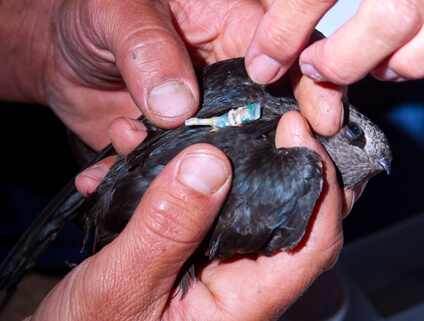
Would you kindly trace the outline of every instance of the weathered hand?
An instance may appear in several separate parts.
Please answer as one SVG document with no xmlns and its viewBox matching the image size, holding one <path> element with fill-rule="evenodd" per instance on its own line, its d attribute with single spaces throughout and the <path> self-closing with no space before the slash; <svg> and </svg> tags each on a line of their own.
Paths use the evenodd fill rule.
<svg viewBox="0 0 424 321">
<path fill-rule="evenodd" d="M 258 83 L 268 84 L 277 80 L 292 67 L 292 77 L 297 81 L 292 81 L 299 104 L 303 115 L 305 115 L 314 131 L 327 136 L 334 135 L 342 126 L 343 115 L 341 103 L 346 92 L 343 88 L 328 83 L 318 84 L 302 76 L 297 61 L 299 55 L 308 43 L 319 39 L 323 36 L 314 31 L 315 26 L 328 9 L 329 10 L 336 0 L 323 1 L 289 0 L 261 0 L 266 11 L 255 32 L 246 54 L 246 68 L 251 78 Z"/>
<path fill-rule="evenodd" d="M 343 116 L 341 106 L 342 93 L 336 85 L 328 85 L 328 81 L 338 85 L 349 85 L 361 79 L 369 72 L 375 77 L 382 80 L 399 81 L 424 77 L 423 46 L 424 2 L 409 0 L 395 0 L 381 1 L 375 0 L 363 1 L 357 14 L 331 36 L 316 42 L 304 49 L 308 42 L 314 42 L 313 30 L 321 17 L 338 1 L 334 0 L 318 1 L 294 0 L 261 0 L 266 11 L 260 22 L 246 54 L 246 64 L 250 76 L 259 83 L 271 83 L 286 73 L 300 55 L 299 61 L 302 73 L 313 80 L 302 80 L 300 88 L 307 88 L 298 97 L 302 113 L 308 120 L 315 131 L 324 135 L 331 135 L 339 130 Z M 328 92 L 319 87 L 328 87 L 332 89 Z"/>
<path fill-rule="evenodd" d="M 88 319 L 95 313 L 98 318 L 105 319 L 119 318 L 125 320 L 136 317 L 144 319 L 225 320 L 273 320 L 287 308 L 311 283 L 321 273 L 333 265 L 342 246 L 341 212 L 342 208 L 341 194 L 332 163 L 325 151 L 313 137 L 306 121 L 297 112 L 288 112 L 282 119 L 278 128 L 276 146 L 289 146 L 302 145 L 315 149 L 325 162 L 325 185 L 323 193 L 304 239 L 293 251 L 279 252 L 272 256 L 242 257 L 226 261 L 213 260 L 204 265 L 196 281 L 182 301 L 172 290 L 175 278 L 184 261 L 192 254 L 209 228 L 229 190 L 231 179 L 231 168 L 225 156 L 217 149 L 208 145 L 194 145 L 177 156 L 156 179 L 142 200 L 125 231 L 112 243 L 74 269 L 41 304 L 33 319 L 48 320 L 48 315 L 60 315 L 63 321 L 77 317 Z M 135 120 L 119 119 L 111 128 L 111 136 L 116 145 L 127 145 L 122 150 L 130 146 L 119 138 L 124 131 L 125 136 L 143 137 L 145 133 Z M 77 186 L 84 195 L 92 192 L 111 164 L 111 159 L 101 164 L 105 167 L 90 168 L 78 177 Z M 191 159 L 187 155 L 196 156 L 185 168 L 184 162 Z M 180 172 L 185 170 L 192 174 L 187 178 Z M 93 183 L 91 187 L 87 187 L 90 179 Z M 215 164 L 214 170 L 210 171 L 211 164 Z"/>
<path fill-rule="evenodd" d="M 300 57 L 300 64 L 304 74 L 317 81 L 328 81 L 338 84 L 346 85 L 351 84 L 361 79 L 369 72 L 378 79 L 389 81 L 400 81 L 410 79 L 416 79 L 424 77 L 424 3 L 420 1 L 414 1 L 390 0 L 386 1 L 370 0 L 362 3 L 356 15 L 327 39 L 322 40 L 315 43 L 303 51 Z"/>
<path fill-rule="evenodd" d="M 176 127 L 196 112 L 199 102 L 198 85 L 192 64 L 201 66 L 232 57 L 244 56 L 257 26 L 260 21 L 269 20 L 269 13 L 263 17 L 263 9 L 257 1 L 243 1 L 239 0 L 206 2 L 187 0 L 154 1 L 148 0 L 135 0 L 124 3 L 97 1 L 59 1 L 40 0 L 30 3 L 6 0 L 0 19 L 5 28 L 0 36 L 4 45 L 0 54 L 5 63 L 0 78 L 0 97 L 4 100 L 35 102 L 50 106 L 66 125 L 92 147 L 100 149 L 109 142 L 107 131 L 112 119 L 123 116 L 136 118 L 141 110 L 153 123 L 165 128 Z M 326 135 L 334 134 L 340 127 L 341 117 L 340 107 L 341 93 L 338 87 L 318 86 L 306 80 L 300 81 L 301 75 L 297 67 L 293 72 L 293 86 L 303 111 L 318 106 L 326 122 L 321 122 L 318 116 L 310 120 L 314 130 Z M 286 68 L 295 60 L 305 42 L 300 43 L 295 53 L 288 44 L 274 42 L 273 51 L 280 54 L 284 53 L 292 57 Z M 250 47 L 254 48 L 260 34 L 265 33 L 262 22 Z M 272 24 L 280 24 L 273 15 Z"/>
<path fill-rule="evenodd" d="M 60 73 L 50 74 L 53 95 L 48 98 L 48 102 L 70 128 L 80 132 L 83 137 L 93 140 L 96 136 L 91 128 L 100 127 L 105 133 L 112 119 L 123 115 L 135 117 L 139 113 L 134 104 L 156 125 L 166 128 L 176 127 L 197 111 L 199 100 L 199 89 L 189 53 L 195 58 L 195 63 L 203 65 L 221 59 L 239 55 L 243 53 L 261 13 L 259 6 L 252 1 L 240 8 L 240 1 L 214 3 L 189 1 L 158 1 L 140 0 L 123 3 L 98 1 L 94 0 L 87 2 L 74 1 L 65 3 L 58 12 L 58 28 L 55 37 L 55 51 L 52 57 L 60 69 Z M 241 31 L 241 22 L 242 18 L 244 27 L 248 22 L 253 26 L 249 29 L 245 28 Z M 237 41 L 230 37 L 231 33 L 240 35 Z M 74 107 L 73 115 L 69 115 L 69 105 Z M 80 117 L 84 122 L 79 122 L 69 116 Z M 58 80 L 62 80 L 61 87 L 57 86 Z M 89 121 L 94 122 L 93 126 L 88 125 Z M 69 82 L 76 84 L 73 89 Z M 102 141 L 106 142 L 106 135 Z"/>
<path fill-rule="evenodd" d="M 13 57 L 13 73 L 20 81 L 18 93 L 5 92 L 6 99 L 34 101 L 50 106 L 66 125 L 92 147 L 99 149 L 108 143 L 107 131 L 112 120 L 122 116 L 137 117 L 141 111 L 154 123 L 165 128 L 176 127 L 196 112 L 199 102 L 199 90 L 191 56 L 196 64 L 204 65 L 227 58 L 243 55 L 262 12 L 261 5 L 253 1 L 220 1 L 216 2 L 135 0 L 124 2 L 91 0 L 87 1 L 56 1 L 40 0 L 29 6 L 14 1 L 3 14 L 25 21 L 19 28 L 19 32 L 26 35 L 22 40 L 16 39 L 16 31 L 12 20 L 9 41 L 13 44 L 5 48 L 16 53 Z M 4 80 L 5 86 L 14 83 L 9 78 Z"/>
</svg>

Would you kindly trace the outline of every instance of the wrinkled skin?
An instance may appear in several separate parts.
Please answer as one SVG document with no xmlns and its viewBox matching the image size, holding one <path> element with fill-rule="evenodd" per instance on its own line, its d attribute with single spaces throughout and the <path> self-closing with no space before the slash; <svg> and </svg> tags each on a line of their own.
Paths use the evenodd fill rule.
<svg viewBox="0 0 424 321">
<path fill-rule="evenodd" d="M 0 98 L 11 101 L 35 102 L 50 106 L 67 125 L 95 149 L 101 149 L 108 141 L 108 127 L 112 120 L 121 115 L 136 117 L 139 112 L 136 107 L 149 114 L 148 95 L 155 86 L 170 80 L 185 84 L 194 95 L 194 101 L 187 98 L 170 118 L 150 112 L 151 120 L 165 127 L 175 127 L 194 112 L 198 103 L 192 64 L 182 43 L 187 46 L 200 65 L 222 59 L 245 55 L 250 76 L 259 80 L 250 67 L 254 57 L 264 54 L 273 59 L 274 70 L 265 67 L 266 61 L 259 64 L 256 71 L 268 71 L 268 78 L 261 80 L 266 83 L 285 72 L 303 49 L 317 21 L 336 1 L 262 0 L 263 9 L 257 1 L 215 1 L 214 7 L 195 1 L 157 1 L 137 0 L 124 2 L 23 0 L 2 0 L 0 18 L 2 22 L 0 55 L 4 63 L 0 76 Z M 415 79 L 423 76 L 422 40 L 423 2 L 411 0 L 364 1 L 357 15 L 333 36 L 310 47 L 299 58 L 306 76 L 318 77 L 304 66 L 311 63 L 323 78 L 342 84 L 352 83 L 374 69 L 374 75 L 383 80 Z M 340 222 L 340 193 L 329 175 L 328 190 L 304 248 L 300 251 L 270 259 L 253 269 L 258 272 L 267 266 L 272 272 L 274 264 L 285 264 L 286 270 L 296 276 L 284 290 L 271 286 L 268 293 L 279 293 L 274 297 L 282 300 L 278 304 L 271 300 L 259 310 L 253 303 L 250 318 L 272 318 L 277 305 L 281 311 L 326 267 L 330 266 L 341 245 Z M 115 270 L 104 272 L 103 263 L 111 265 L 106 256 L 102 254 L 77 268 L 46 300 L 40 308 L 43 312 L 53 309 L 49 316 L 53 318 L 55 309 L 60 309 L 63 319 L 84 318 L 87 312 L 106 305 L 121 312 L 122 319 L 130 319 L 147 306 L 152 311 L 163 306 L 145 293 L 137 296 L 153 304 L 109 305 L 108 291 L 137 285 L 130 276 L 122 283 L 124 268 L 115 264 Z M 337 86 L 315 83 L 293 70 L 293 85 L 303 113 L 315 131 L 324 135 L 334 134 L 341 126 L 341 91 Z M 111 125 L 111 137 L 118 151 L 124 155 L 146 136 L 135 121 L 120 118 Z M 218 196 L 200 205 L 190 201 L 193 193 L 176 189 L 174 193 L 191 214 L 214 215 L 208 210 L 219 206 Z M 299 120 L 282 129 L 294 135 L 287 144 L 303 144 L 319 150 L 305 122 Z M 92 191 L 109 167 L 109 159 L 77 179 L 80 190 L 85 193 Z M 160 209 L 169 215 L 177 204 L 167 202 L 168 193 L 156 187 L 151 194 L 157 199 L 163 198 Z M 134 48 L 154 57 L 141 64 L 124 58 L 133 57 Z M 100 279 L 109 281 L 102 297 L 96 297 Z M 248 320 L 223 308 L 229 314 L 220 314 L 216 317 Z M 352 194 L 346 194 L 346 214 L 356 197 Z M 89 307 L 82 299 L 87 292 L 94 295 Z M 228 298 L 233 304 L 246 293 L 235 292 L 234 297 Z M 82 304 L 69 309 L 70 295 Z M 141 271 L 134 266 L 129 266 L 130 275 L 135 276 Z M 385 50 L 373 51 L 376 38 Z M 184 301 L 200 313 L 203 306 Z M 165 171 L 167 183 L 178 178 Z M 161 277 L 157 275 L 146 282 L 154 284 Z M 311 265 L 308 271 L 298 267 L 303 263 Z M 119 251 L 119 246 L 110 245 L 110 252 Z M 176 33 L 172 26 L 171 15 L 178 28 Z M 266 282 L 269 287 L 275 280 L 271 276 Z M 121 77 L 128 81 L 128 90 L 121 81 Z M 144 215 L 154 215 L 154 211 L 145 210 Z M 136 236 L 127 232 L 126 241 Z M 154 50 L 159 43 L 164 50 Z M 64 21 L 59 32 L 58 21 Z M 90 280 L 85 286 L 79 282 Z M 357 46 L 357 40 L 366 45 Z M 156 186 L 165 186 L 162 180 Z M 131 291 L 124 293 L 131 297 Z M 80 69 L 70 67 L 85 66 Z"/>
<path fill-rule="evenodd" d="M 28 101 L 50 106 L 65 124 L 97 151 L 109 142 L 108 129 L 112 120 L 122 116 L 137 118 L 141 110 L 155 125 L 166 128 L 177 127 L 196 112 L 199 104 L 199 91 L 193 66 L 203 66 L 223 59 L 244 56 L 256 27 L 263 16 L 263 7 L 256 1 L 243 1 L 239 0 L 206 2 L 202 1 L 163 1 L 137 0 L 121 2 L 92 0 L 88 1 L 60 1 L 42 0 L 27 3 L 22 0 L 8 3 L 0 19 L 18 16 L 6 24 L 11 29 L 4 31 L 4 37 L 9 36 L 11 43 L 2 56 L 5 62 L 4 79 L 0 79 L 0 95 L 10 100 Z M 299 99 L 304 101 L 304 105 L 322 106 L 322 96 L 327 97 L 326 117 L 329 129 L 318 131 L 324 134 L 335 133 L 340 127 L 341 112 L 340 108 L 341 90 L 335 85 L 317 85 L 307 79 L 299 84 L 300 74 L 299 69 L 295 68 L 292 73 L 293 86 Z M 16 84 L 5 77 L 12 74 L 21 82 Z M 160 97 L 173 96 L 171 101 Z"/>
<path fill-rule="evenodd" d="M 86 294 L 93 293 L 93 288 L 88 285 L 98 282 L 103 274 L 102 266 L 111 266 L 106 275 L 113 275 L 112 280 L 103 287 L 102 296 L 87 295 L 95 301 L 87 306 L 103 306 L 101 317 L 118 312 L 123 300 L 131 299 L 130 306 L 138 307 L 136 314 L 142 318 L 148 318 L 212 320 L 245 319 L 249 320 L 272 319 L 288 307 L 295 298 L 316 275 L 332 266 L 342 245 L 341 214 L 341 201 L 337 178 L 330 160 L 322 148 L 313 138 L 307 124 L 297 112 L 289 112 L 281 119 L 278 146 L 303 145 L 317 150 L 325 162 L 325 173 L 326 183 L 318 211 L 314 213 L 305 238 L 297 248 L 288 252 L 280 252 L 271 257 L 259 256 L 255 259 L 248 256 L 229 261 L 212 260 L 203 267 L 198 279 L 182 301 L 172 290 L 175 275 L 188 255 L 194 251 L 209 228 L 212 221 L 205 211 L 216 210 L 218 199 L 222 202 L 223 190 L 228 191 L 228 182 L 214 169 L 214 175 L 206 177 L 211 167 L 208 161 L 191 163 L 189 169 L 205 182 L 213 183 L 215 193 L 205 193 L 204 184 L 199 184 L 202 193 L 193 191 L 193 210 L 204 215 L 193 215 L 186 207 L 182 208 L 175 200 L 187 197 L 185 188 L 175 189 L 176 181 L 183 186 L 196 186 L 197 180 L 186 179 L 180 162 L 192 158 L 184 155 L 210 155 L 224 165 L 228 165 L 224 155 L 208 145 L 195 145 L 184 151 L 171 162 L 150 187 L 126 229 L 108 246 L 78 267 L 64 280 L 60 288 L 51 295 L 69 300 L 62 290 L 71 286 Z M 97 167 L 94 174 L 90 169 L 79 176 L 76 186 L 81 186 L 83 180 L 92 180 L 99 172 Z M 52 310 L 55 300 L 47 301 L 46 311 L 41 305 L 39 317 L 45 316 L 44 312 Z M 148 307 L 142 305 L 144 301 L 144 293 L 155 298 Z M 338 202 L 339 214 L 330 213 L 327 206 L 332 205 Z M 113 161 L 108 159 L 100 164 L 105 173 Z M 121 296 L 116 291 L 124 290 L 122 282 L 126 283 L 127 295 Z M 126 119 L 121 119 L 119 126 L 131 126 Z M 114 298 L 114 304 L 106 303 L 104 297 Z M 132 275 L 129 279 L 121 279 L 118 275 Z M 138 245 L 130 248 L 122 247 L 129 243 Z M 216 181 L 224 182 L 217 191 Z M 150 307 L 154 307 L 155 315 L 151 314 Z M 164 236 L 163 222 L 167 222 Z M 195 163 L 200 163 L 199 168 L 193 168 Z M 245 309 L 246 301 L 251 308 Z M 133 282 L 134 278 L 143 282 Z M 297 278 L 292 277 L 296 270 Z M 121 264 L 111 262 L 126 262 Z M 322 234 L 321 229 L 327 232 Z"/>
</svg>

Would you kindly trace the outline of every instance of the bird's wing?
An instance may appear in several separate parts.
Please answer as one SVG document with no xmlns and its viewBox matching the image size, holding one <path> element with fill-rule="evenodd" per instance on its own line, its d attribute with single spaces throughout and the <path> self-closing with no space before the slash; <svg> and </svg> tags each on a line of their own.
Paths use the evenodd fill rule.
<svg viewBox="0 0 424 321">
<path fill-rule="evenodd" d="M 219 115 L 233 109 L 263 100 L 265 93 L 265 87 L 253 82 L 249 77 L 244 66 L 244 59 L 237 58 L 213 64 L 204 68 L 203 73 L 202 85 L 203 91 L 203 101 L 202 108 L 199 112 L 196 117 L 207 118 Z"/>
<path fill-rule="evenodd" d="M 301 147 L 282 149 L 268 149 L 258 148 L 249 156 L 244 159 L 240 159 L 234 175 L 233 189 L 240 192 L 231 194 L 216 223 L 209 243 L 208 254 L 210 258 L 228 258 L 236 254 L 255 253 L 270 255 L 281 249 L 290 249 L 297 245 L 304 234 L 315 204 L 321 192 L 322 186 L 322 165 L 319 156 L 312 150 Z"/>
</svg>

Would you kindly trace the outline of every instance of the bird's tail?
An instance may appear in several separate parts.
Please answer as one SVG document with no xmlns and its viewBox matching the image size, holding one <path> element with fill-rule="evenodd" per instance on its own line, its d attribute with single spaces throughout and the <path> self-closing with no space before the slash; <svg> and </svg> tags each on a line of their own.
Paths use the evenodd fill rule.
<svg viewBox="0 0 424 321">
<path fill-rule="evenodd" d="M 15 245 L 0 266 L 0 286 L 1 296 L 0 311 L 3 309 L 15 291 L 16 287 L 26 272 L 32 268 L 38 258 L 52 241 L 56 238 L 57 233 L 61 230 L 64 225 L 75 217 L 77 213 L 76 209 L 83 203 L 84 197 L 77 192 L 73 179 L 60 192 L 46 207 L 30 226 Z"/>
<path fill-rule="evenodd" d="M 12 249 L 0 266 L 0 312 L 5 307 L 15 291 L 16 287 L 27 271 L 31 269 L 39 257 L 53 240 L 66 223 L 74 219 L 78 214 L 78 209 L 86 199 L 76 190 L 74 179 L 72 179 L 55 197 L 47 206 L 29 227 Z M 86 168 L 94 164 L 105 157 L 116 153 L 110 144 L 96 155 L 85 167 Z"/>
</svg>

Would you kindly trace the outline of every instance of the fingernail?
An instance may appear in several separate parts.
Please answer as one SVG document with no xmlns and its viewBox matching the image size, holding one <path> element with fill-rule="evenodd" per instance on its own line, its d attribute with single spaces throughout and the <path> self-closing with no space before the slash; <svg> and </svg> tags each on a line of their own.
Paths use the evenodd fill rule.
<svg viewBox="0 0 424 321">
<path fill-rule="evenodd" d="M 401 76 L 391 69 L 389 68 L 387 68 L 384 73 L 382 78 L 387 81 L 399 82 L 406 81 L 407 79 Z"/>
<path fill-rule="evenodd" d="M 92 178 L 100 182 L 100 180 L 101 182 L 108 172 L 109 169 L 102 165 L 97 165 L 90 167 L 83 171 L 81 174 L 82 175 Z"/>
<path fill-rule="evenodd" d="M 207 154 L 188 154 L 183 160 L 180 166 L 179 173 L 179 177 L 183 184 L 201 193 L 209 195 L 213 194 L 219 190 L 228 179 L 229 175 L 222 161 L 211 155 Z"/>
<path fill-rule="evenodd" d="M 148 105 L 152 113 L 162 116 L 169 117 L 178 117 L 190 111 L 195 101 L 194 95 L 186 85 L 179 81 L 171 81 L 154 87 L 149 93 L 148 100 Z"/>
<path fill-rule="evenodd" d="M 121 117 L 116 119 L 115 119 L 111 122 L 113 123 L 124 120 L 125 121 L 131 126 L 132 131 L 137 132 L 146 132 L 147 134 L 147 128 L 142 121 L 137 120 L 135 119 L 131 119 L 127 117 Z M 114 141 L 115 138 L 113 134 L 114 134 L 114 131 L 112 130 L 112 126 L 113 125 L 109 126 L 108 133 L 111 140 Z"/>
<path fill-rule="evenodd" d="M 135 132 L 140 131 L 146 131 L 147 129 L 143 122 L 142 121 L 134 120 L 136 119 L 131 119 L 127 117 L 123 117 L 130 125 Z"/>
<path fill-rule="evenodd" d="M 250 63 L 249 68 L 249 75 L 254 82 L 261 84 L 267 84 L 274 80 L 279 73 L 282 68 L 281 64 L 275 60 L 263 54 L 262 54 L 254 58 L 255 59 Z"/>
<path fill-rule="evenodd" d="M 355 192 L 355 196 L 354 201 L 356 202 L 361 196 L 368 182 L 367 180 L 366 182 L 361 185 L 358 187 L 357 188 Z"/>
<path fill-rule="evenodd" d="M 345 103 L 341 102 L 341 116 L 339 125 L 339 129 L 340 129 L 344 126 L 345 120 L 345 108 L 349 108 L 349 104 L 346 105 Z"/>
<path fill-rule="evenodd" d="M 320 82 L 326 81 L 326 79 L 317 71 L 315 67 L 309 64 L 305 63 L 300 63 L 300 68 L 302 73 L 307 77 L 315 81 Z"/>
<path fill-rule="evenodd" d="M 366 186 L 368 182 L 367 180 L 366 182 L 355 188 L 356 189 L 345 188 L 344 193 L 343 205 L 342 214 L 342 219 L 346 218 L 352 210 L 354 205 L 356 202 L 360 197 Z M 349 198 L 348 200 L 346 195 L 350 195 L 350 200 Z"/>
</svg>

